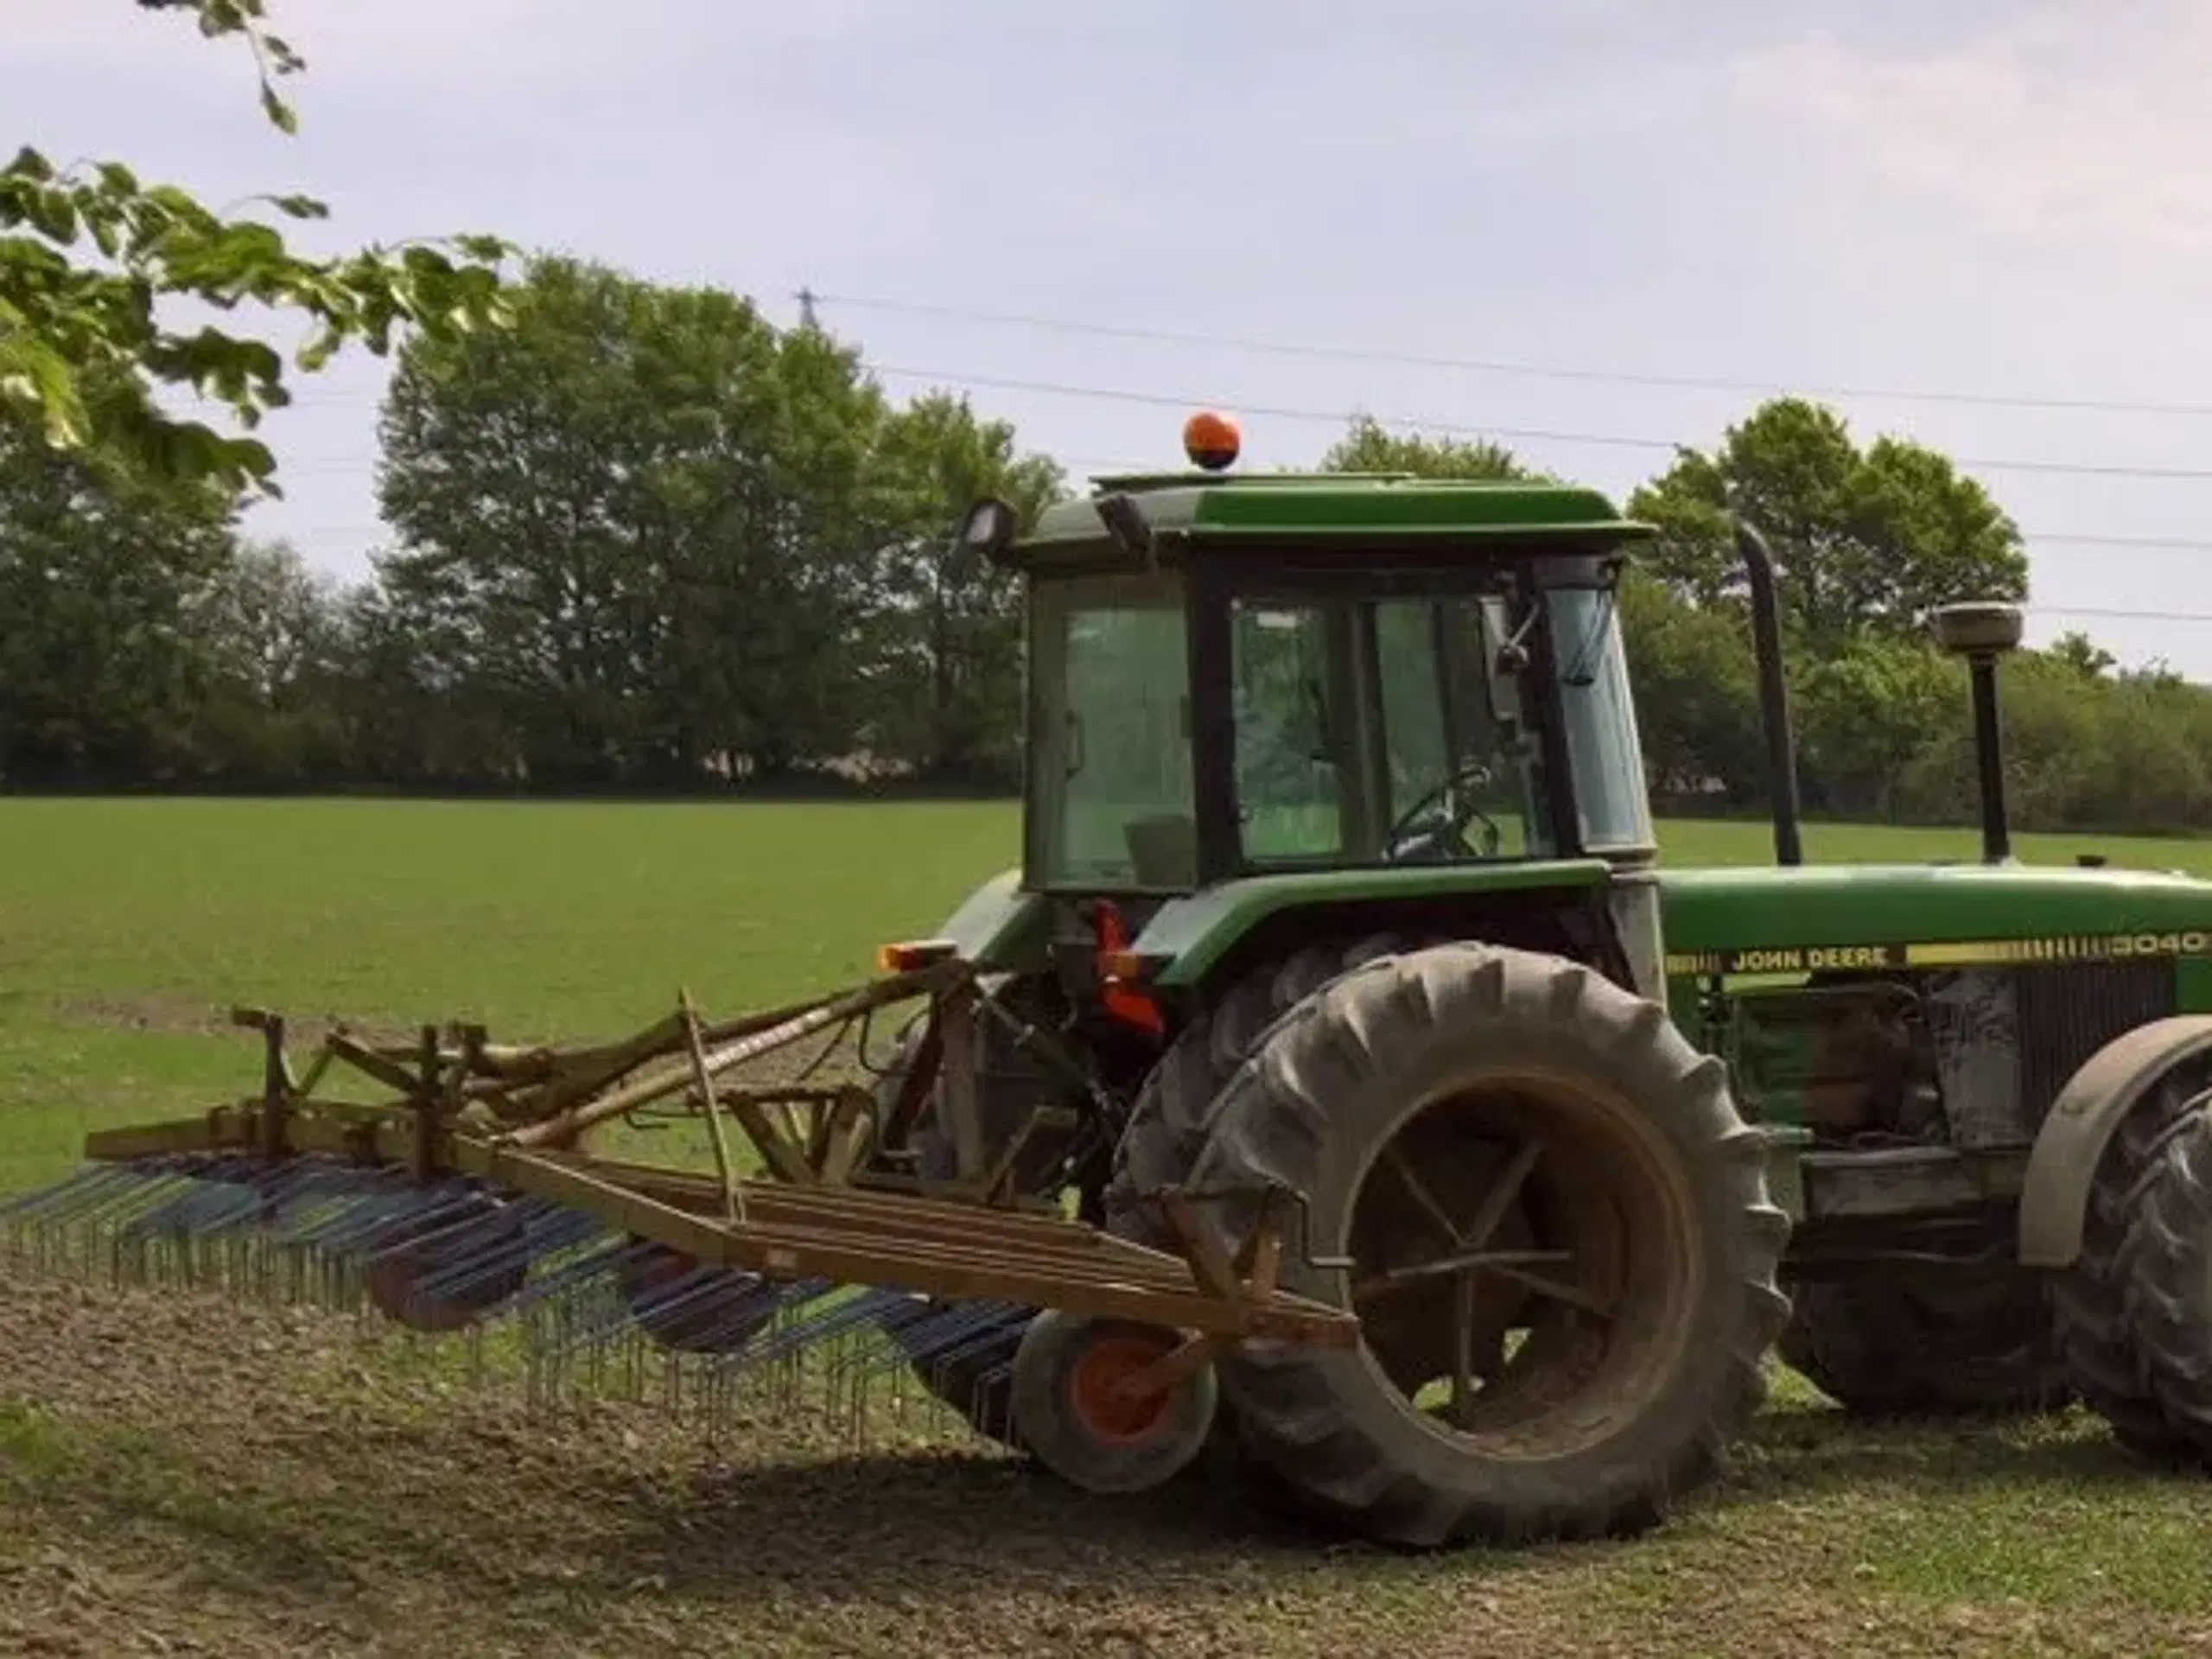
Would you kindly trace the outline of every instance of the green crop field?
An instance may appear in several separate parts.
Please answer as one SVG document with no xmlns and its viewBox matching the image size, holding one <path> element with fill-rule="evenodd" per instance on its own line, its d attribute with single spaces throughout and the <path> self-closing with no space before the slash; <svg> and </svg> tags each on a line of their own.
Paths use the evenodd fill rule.
<svg viewBox="0 0 2212 1659">
<path fill-rule="evenodd" d="M 714 1448 L 641 1407 L 606 1407 L 584 1423 L 530 1423 L 499 1377 L 474 1387 L 341 1319 L 73 1287 L 16 1263 L 0 1294 L 0 1649 L 70 1652 L 984 1653 L 2150 1652 L 2212 1646 L 2212 1483 L 2142 1471 L 2080 1414 L 1992 1424 L 1854 1428 L 1792 1377 L 1726 1478 L 1653 1538 L 1598 1546 L 1418 1559 L 1321 1543 L 1203 1493 L 1116 1505 L 1082 1502 L 1004 1458 L 967 1446 L 794 1448 L 731 1432 Z M 615 1035 L 664 1015 L 684 985 L 713 1013 L 829 986 L 868 969 L 876 942 L 930 929 L 974 882 L 1013 860 L 1015 814 L 1006 805 L 604 805 L 0 800 L 0 1192 L 63 1173 L 88 1127 L 185 1112 L 253 1086 L 256 1049 L 223 1023 L 233 1001 L 395 1028 L 467 1015 L 511 1038 Z M 1972 857 L 1973 833 L 1814 827 L 1813 858 Z M 2024 838 L 2024 857 L 2103 851 L 2116 863 L 2212 871 L 2212 843 Z M 1764 859 L 1764 825 L 1674 823 L 1664 836 L 1670 863 Z"/>
</svg>

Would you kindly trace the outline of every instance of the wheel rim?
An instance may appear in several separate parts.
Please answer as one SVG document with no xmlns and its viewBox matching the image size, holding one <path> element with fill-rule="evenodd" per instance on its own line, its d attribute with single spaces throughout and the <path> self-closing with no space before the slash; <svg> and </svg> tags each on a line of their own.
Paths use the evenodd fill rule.
<svg viewBox="0 0 2212 1659">
<path fill-rule="evenodd" d="M 1362 1319 L 1363 1355 L 1401 1409 L 1425 1429 L 1483 1455 L 1525 1460 L 1560 1457 L 1602 1440 L 1659 1395 L 1682 1353 L 1700 1277 L 1689 1200 L 1672 1160 L 1631 1105 L 1555 1079 L 1523 1077 L 1485 1081 L 1414 1107 L 1358 1172 L 1346 1243 L 1351 1305 Z"/>
<path fill-rule="evenodd" d="M 1170 1389 L 1133 1399 L 1120 1394 L 1121 1383 L 1164 1357 L 1173 1347 L 1169 1341 L 1117 1332 L 1097 1336 L 1068 1371 L 1067 1397 L 1071 1411 L 1088 1433 L 1105 1445 L 1135 1446 L 1153 1438 L 1171 1415 L 1173 1391 Z"/>
</svg>

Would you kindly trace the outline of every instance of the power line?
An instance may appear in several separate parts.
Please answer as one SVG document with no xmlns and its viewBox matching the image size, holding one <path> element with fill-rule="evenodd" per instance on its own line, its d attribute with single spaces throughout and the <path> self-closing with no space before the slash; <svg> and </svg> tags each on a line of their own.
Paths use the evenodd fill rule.
<svg viewBox="0 0 2212 1659">
<path fill-rule="evenodd" d="M 2172 623 L 2191 625 L 2212 625 L 2212 612 L 2166 612 L 2152 610 L 2030 602 L 2019 607 L 2028 615 L 2063 618 Z M 266 533 L 279 538 L 331 536 L 391 537 L 394 532 L 390 525 L 365 524 L 312 525 L 284 528 L 271 527 Z"/>
<path fill-rule="evenodd" d="M 2212 416 L 2212 404 L 2096 398 L 2072 398 L 1872 386 L 1802 385 L 1576 367 L 1500 359 L 1474 359 L 1089 322 L 905 301 L 809 291 L 811 305 L 842 305 L 854 309 L 899 313 L 1125 340 L 1227 349 L 1305 359 L 1366 362 L 1568 381 L 1746 394 L 1789 394 L 1822 398 L 1860 398 L 2014 409 L 2199 416 Z"/>
<path fill-rule="evenodd" d="M 2212 551 L 2212 539 L 2175 537 L 2113 535 L 2082 532 L 2046 532 L 2031 533 L 2024 531 L 2021 537 L 2028 543 L 2080 544 L 2149 550 Z"/>
<path fill-rule="evenodd" d="M 1202 406 L 1217 406 L 1274 420 L 1344 424 L 1360 411 L 1251 403 L 1232 398 L 1220 398 L 880 364 L 863 359 L 861 367 L 880 377 L 946 387 L 1007 391 L 1186 410 Z M 1643 435 L 1475 423 L 1414 416 L 1370 416 L 1378 425 L 1458 437 L 1568 444 L 1672 453 L 1693 447 L 1681 440 Z M 2091 463 L 1948 454 L 1955 466 L 1974 470 L 2051 475 L 2212 481 L 2212 467 L 2171 467 L 2126 463 Z M 366 401 L 338 393 L 328 404 Z"/>
<path fill-rule="evenodd" d="M 2212 613 L 2159 612 L 2149 610 L 2042 604 L 2027 604 L 2020 608 L 2031 614 L 2104 620 L 2212 624 Z"/>
<path fill-rule="evenodd" d="M 2152 551 L 2212 552 L 2212 538 L 2183 536 L 2130 535 L 2105 532 L 2030 531 L 2021 531 L 2022 541 L 2031 548 L 2040 545 L 2087 546 Z M 374 467 L 378 457 L 365 455 L 353 458 L 318 456 L 280 465 L 281 478 L 340 476 Z M 1072 470 L 1101 477 L 1159 470 L 1159 462 L 1061 453 L 1053 458 Z M 308 527 L 296 533 L 345 533 L 378 528 L 374 525 L 356 524 Z"/>
<path fill-rule="evenodd" d="M 944 385 L 1122 402 L 1185 409 L 1216 405 L 1273 419 L 1344 423 L 1355 412 L 1265 404 L 1067 383 L 978 375 L 868 363 L 869 371 L 882 377 Z M 1516 440 L 1672 451 L 1693 447 L 1675 439 L 1471 423 L 1402 416 L 1374 417 L 1377 424 L 1462 437 Z M 2076 463 L 1950 455 L 1955 466 L 1985 471 L 2005 471 L 2075 475 L 2212 480 L 2212 468 L 2160 467 L 2126 464 Z"/>
</svg>

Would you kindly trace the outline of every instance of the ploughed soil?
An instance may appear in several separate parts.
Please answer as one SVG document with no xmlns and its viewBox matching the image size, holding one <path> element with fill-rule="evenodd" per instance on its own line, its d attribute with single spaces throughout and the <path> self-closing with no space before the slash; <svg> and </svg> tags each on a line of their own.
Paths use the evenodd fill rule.
<svg viewBox="0 0 2212 1659">
<path fill-rule="evenodd" d="M 1204 1480 L 1134 1502 L 1090 1501 L 969 1439 L 909 1433 L 855 1446 L 817 1416 L 726 1422 L 715 1440 L 646 1404 L 598 1403 L 550 1420 L 531 1414 L 519 1379 L 493 1364 L 483 1376 L 343 1316 L 60 1281 L 16 1262 L 0 1287 L 0 1652 L 99 1655 L 171 1654 L 1439 1654 L 2152 1651 L 2212 1649 L 2212 1593 L 2202 1572 L 2212 1504 L 2197 1488 L 2133 1471 L 2093 1423 L 1856 1431 L 1802 1396 L 1768 1414 L 1728 1477 L 1644 1540 L 1511 1553 L 1402 1555 L 1303 1530 Z"/>
</svg>

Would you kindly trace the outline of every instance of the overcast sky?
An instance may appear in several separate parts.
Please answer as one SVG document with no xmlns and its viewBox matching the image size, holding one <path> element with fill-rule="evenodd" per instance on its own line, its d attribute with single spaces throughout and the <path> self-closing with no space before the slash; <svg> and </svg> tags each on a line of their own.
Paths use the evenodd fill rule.
<svg viewBox="0 0 2212 1659">
<path fill-rule="evenodd" d="M 0 0 L 0 83 L 9 127 L 61 159 L 115 156 L 224 205 L 257 191 L 306 189 L 333 204 L 332 245 L 474 228 L 752 295 L 780 321 L 810 285 L 826 323 L 863 346 L 894 394 L 954 384 L 1077 472 L 1175 461 L 1181 410 L 1199 398 L 1242 413 L 1254 465 L 1312 461 L 1357 408 L 1398 423 L 1497 435 L 1535 461 L 1622 493 L 1666 464 L 1669 442 L 1708 443 L 1770 389 L 1829 393 L 1860 433 L 1906 432 L 1967 459 L 2030 536 L 2036 639 L 2080 625 L 2124 656 L 2212 675 L 2212 8 L 2176 0 L 2131 3 L 1762 0 L 1363 1 L 786 0 L 273 0 L 280 30 L 307 54 L 299 137 L 287 140 L 257 118 L 246 54 L 120 0 Z M 380 539 L 372 475 L 382 364 L 358 354 L 301 386 L 300 406 L 271 423 L 289 499 L 252 519 L 331 569 L 358 576 Z M 1149 340 L 944 315 L 943 308 L 1203 338 Z M 2146 621 L 2082 610 L 2202 613 L 2202 621 Z"/>
</svg>

